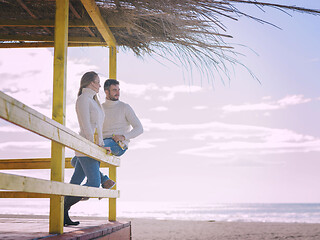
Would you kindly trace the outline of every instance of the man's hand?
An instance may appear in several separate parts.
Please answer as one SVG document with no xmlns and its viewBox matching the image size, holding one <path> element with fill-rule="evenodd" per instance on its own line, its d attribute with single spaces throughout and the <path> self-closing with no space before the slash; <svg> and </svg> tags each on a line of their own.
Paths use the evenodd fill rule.
<svg viewBox="0 0 320 240">
<path fill-rule="evenodd" d="M 125 137 L 122 135 L 115 135 L 111 138 L 116 142 L 123 141 L 125 140 Z"/>
</svg>

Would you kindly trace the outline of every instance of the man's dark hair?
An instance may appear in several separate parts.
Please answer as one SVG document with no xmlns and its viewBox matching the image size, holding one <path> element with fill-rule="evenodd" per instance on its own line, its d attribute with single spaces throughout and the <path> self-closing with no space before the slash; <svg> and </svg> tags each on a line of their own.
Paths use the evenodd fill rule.
<svg viewBox="0 0 320 240">
<path fill-rule="evenodd" d="M 113 85 L 119 85 L 119 81 L 118 81 L 114 79 L 107 79 L 104 84 L 104 91 L 109 90 L 110 86 Z"/>
</svg>

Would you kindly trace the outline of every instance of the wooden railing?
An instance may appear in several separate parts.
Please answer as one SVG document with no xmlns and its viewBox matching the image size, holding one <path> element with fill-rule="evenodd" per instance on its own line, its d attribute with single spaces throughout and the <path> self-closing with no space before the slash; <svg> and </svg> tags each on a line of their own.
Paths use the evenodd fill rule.
<svg viewBox="0 0 320 240">
<path fill-rule="evenodd" d="M 45 116 L 4 93 L 0 91 L 0 118 L 1 118 L 50 140 L 89 156 L 101 162 L 101 167 L 109 167 L 110 171 L 110 176 L 116 181 L 115 169 L 120 166 L 120 158 L 106 154 L 106 150 L 89 141 L 67 128 L 63 125 Z M 72 196 L 91 197 L 110 198 L 109 209 L 109 220 L 116 220 L 116 206 L 115 202 L 119 195 L 119 190 L 110 190 L 99 188 L 89 187 L 76 185 L 62 182 L 46 180 L 35 178 L 4 173 L 0 173 L 0 189 L 5 191 L 0 192 L 0 198 L 52 198 L 56 196 Z M 53 165 L 50 158 L 35 158 L 33 159 L 0 159 L 0 170 L 17 169 L 52 169 Z M 63 216 L 62 207 L 60 212 L 50 210 L 50 217 Z M 70 158 L 63 159 L 63 168 L 71 168 Z"/>
</svg>

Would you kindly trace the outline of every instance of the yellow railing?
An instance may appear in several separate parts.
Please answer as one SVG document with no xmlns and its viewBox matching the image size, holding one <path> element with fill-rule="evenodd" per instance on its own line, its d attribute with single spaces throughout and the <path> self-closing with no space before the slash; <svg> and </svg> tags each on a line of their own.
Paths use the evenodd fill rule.
<svg viewBox="0 0 320 240">
<path fill-rule="evenodd" d="M 111 155 L 107 155 L 105 150 L 75 133 L 64 126 L 21 103 L 0 91 L 0 118 L 4 119 L 8 121 L 33 132 L 62 145 L 83 153 L 96 159 L 101 162 L 101 167 L 110 167 L 115 168 L 120 166 L 120 158 Z M 0 192 L 0 198 L 17 198 L 38 197 L 38 198 L 59 196 L 60 197 L 68 195 L 73 196 L 110 198 L 110 201 L 115 201 L 119 196 L 119 190 L 113 190 L 102 189 L 82 186 L 55 181 L 46 180 L 3 173 L 0 173 L 0 189 L 9 191 L 4 191 Z M 33 159 L 0 159 L 0 170 L 17 169 L 50 169 L 52 164 L 52 159 L 48 158 L 37 158 Z M 116 209 L 111 207 L 109 210 L 109 220 L 115 220 Z M 66 158 L 65 165 L 66 168 L 71 168 L 70 158 Z M 50 214 L 53 218 L 58 214 L 63 214 L 56 211 L 51 211 Z"/>
</svg>

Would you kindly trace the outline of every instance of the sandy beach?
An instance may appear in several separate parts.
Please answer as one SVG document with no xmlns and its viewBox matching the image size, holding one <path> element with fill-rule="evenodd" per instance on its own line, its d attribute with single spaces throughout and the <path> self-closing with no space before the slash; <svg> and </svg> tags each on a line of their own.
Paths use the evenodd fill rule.
<svg viewBox="0 0 320 240">
<path fill-rule="evenodd" d="M 131 221 L 132 227 L 132 239 L 135 240 L 238 240 L 270 240 L 274 239 L 279 240 L 285 239 L 296 240 L 320 240 L 320 224 L 288 223 L 278 223 L 226 222 L 202 221 L 184 221 L 144 219 L 135 218 L 137 219 L 118 219 L 122 221 Z M 48 233 L 48 216 L 14 215 L 0 215 L 0 239 L 4 239 L 23 240 L 46 236 Z M 106 223 L 106 219 L 93 217 L 73 217 L 74 220 L 78 220 L 82 223 L 78 226 L 65 228 L 66 232 L 77 230 L 88 227 Z"/>
<path fill-rule="evenodd" d="M 320 240 L 320 224 L 287 223 L 263 223 L 229 222 L 187 221 L 158 220 L 138 219 L 131 219 L 133 240 L 213 240 L 233 240 L 237 239 L 242 240 L 260 240 L 283 239 L 316 240 Z"/>
</svg>

